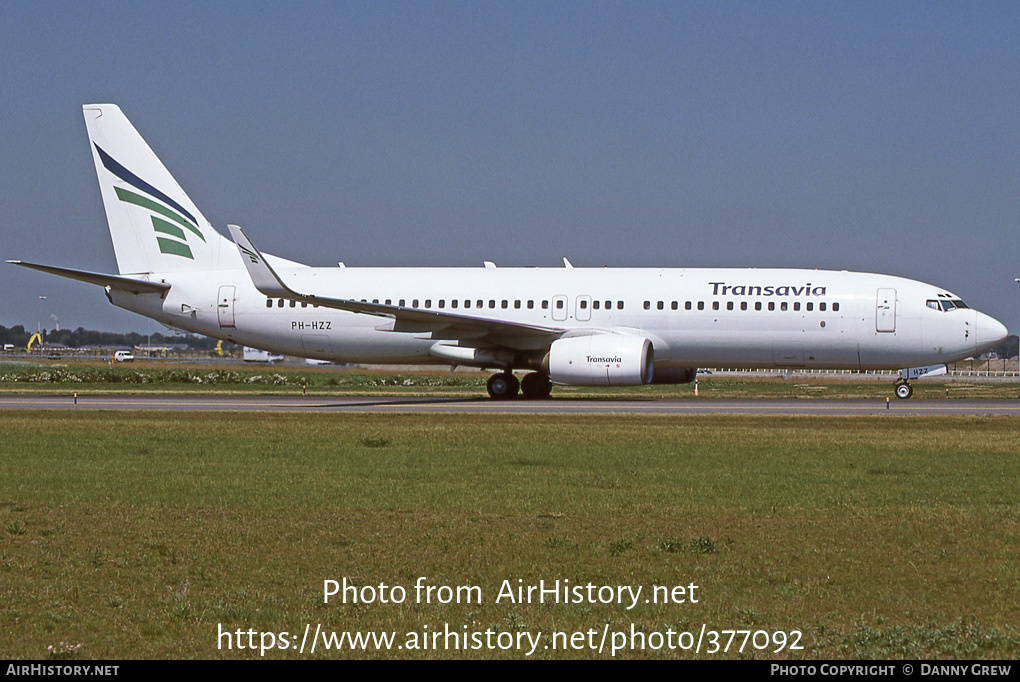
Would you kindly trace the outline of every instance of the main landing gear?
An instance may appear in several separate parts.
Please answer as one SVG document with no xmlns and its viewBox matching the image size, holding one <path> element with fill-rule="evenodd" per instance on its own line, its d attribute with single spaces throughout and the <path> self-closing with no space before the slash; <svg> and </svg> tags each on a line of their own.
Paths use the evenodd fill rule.
<svg viewBox="0 0 1020 682">
<path fill-rule="evenodd" d="M 537 372 L 533 372 L 526 375 L 521 382 L 521 389 L 525 398 L 530 399 L 541 399 L 548 398 L 551 393 L 552 385 L 548 376 Z"/>
<path fill-rule="evenodd" d="M 551 392 L 552 384 L 546 375 L 536 372 L 528 373 L 520 382 L 510 371 L 493 374 L 487 382 L 487 390 L 490 397 L 499 400 L 504 400 L 516 398 L 520 390 L 526 399 L 538 399 L 547 398 Z"/>
<path fill-rule="evenodd" d="M 511 372 L 502 372 L 491 376 L 487 382 L 487 390 L 490 397 L 494 399 L 501 400 L 511 399 L 516 397 L 520 387 L 520 383 Z"/>
</svg>

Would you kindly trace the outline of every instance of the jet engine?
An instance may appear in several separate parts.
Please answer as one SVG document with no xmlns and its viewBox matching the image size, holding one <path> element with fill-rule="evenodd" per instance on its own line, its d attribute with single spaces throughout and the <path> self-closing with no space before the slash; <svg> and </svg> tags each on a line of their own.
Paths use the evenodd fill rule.
<svg viewBox="0 0 1020 682">
<path fill-rule="evenodd" d="M 644 337 L 615 334 L 596 334 L 592 335 L 563 338 L 553 341 L 546 359 L 549 377 L 553 382 L 570 385 L 599 386 L 620 386 L 649 384 L 653 379 L 653 349 L 650 341 Z"/>
</svg>

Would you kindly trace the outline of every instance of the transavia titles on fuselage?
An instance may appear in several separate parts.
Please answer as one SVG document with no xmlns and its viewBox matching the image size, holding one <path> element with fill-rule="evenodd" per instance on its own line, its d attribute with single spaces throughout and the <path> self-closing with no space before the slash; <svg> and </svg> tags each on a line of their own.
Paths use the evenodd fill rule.
<svg viewBox="0 0 1020 682">
<path fill-rule="evenodd" d="M 549 396 L 552 385 L 630 385 L 690 382 L 699 367 L 901 369 L 896 394 L 909 398 L 913 377 L 944 372 L 946 363 L 973 356 L 1002 342 L 1008 333 L 1000 322 L 967 306 L 959 296 L 930 284 L 882 274 L 790 269 L 678 269 L 570 268 L 497 268 L 491 262 L 480 268 L 314 268 L 260 252 L 239 227 L 228 226 L 232 241 L 217 233 L 116 105 L 100 104 L 82 107 L 120 274 L 112 275 L 13 261 L 20 265 L 103 286 L 111 303 L 174 327 L 279 353 L 341 362 L 457 365 L 499 370 L 489 379 L 488 392 L 494 398 Z M 513 370 L 528 371 L 519 382 Z"/>
</svg>

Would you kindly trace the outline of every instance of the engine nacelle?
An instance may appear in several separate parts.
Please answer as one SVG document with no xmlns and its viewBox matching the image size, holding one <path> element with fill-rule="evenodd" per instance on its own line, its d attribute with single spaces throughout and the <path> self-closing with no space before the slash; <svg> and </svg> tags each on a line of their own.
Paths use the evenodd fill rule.
<svg viewBox="0 0 1020 682">
<path fill-rule="evenodd" d="M 697 372 L 697 368 L 671 368 L 655 367 L 651 384 L 684 384 L 693 382 L 696 378 Z"/>
<path fill-rule="evenodd" d="M 653 350 L 651 342 L 646 338 L 616 334 L 597 334 L 593 335 L 564 338 L 554 341 L 550 348 L 547 358 L 549 376 L 553 382 L 570 385 L 595 386 L 619 386 L 648 384 L 653 380 Z"/>
</svg>

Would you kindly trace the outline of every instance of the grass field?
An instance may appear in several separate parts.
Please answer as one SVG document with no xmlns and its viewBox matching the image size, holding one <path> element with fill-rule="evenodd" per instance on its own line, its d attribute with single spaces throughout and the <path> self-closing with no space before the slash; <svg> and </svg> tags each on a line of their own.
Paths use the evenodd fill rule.
<svg viewBox="0 0 1020 682">
<path fill-rule="evenodd" d="M 439 368 L 402 371 L 324 368 L 288 365 L 259 366 L 243 365 L 186 365 L 155 361 L 110 366 L 98 361 L 26 363 L 0 363 L 0 392 L 17 394 L 56 393 L 85 395 L 150 392 L 285 395 L 306 393 L 310 395 L 484 396 L 488 372 L 461 371 L 451 375 Z M 778 376 L 764 378 L 700 375 L 698 384 L 701 397 L 728 398 L 798 398 L 871 399 L 894 398 L 893 377 L 868 378 L 852 375 L 817 378 L 794 374 L 788 380 Z M 913 382 L 915 399 L 976 398 L 1020 398 L 1020 381 L 940 381 L 936 378 Z M 554 397 L 657 399 L 694 397 L 694 384 L 626 387 L 554 387 Z"/>
<path fill-rule="evenodd" d="M 306 623 L 334 631 L 469 629 L 517 633 L 635 628 L 650 632 L 738 629 L 803 631 L 802 652 L 730 651 L 727 656 L 794 658 L 913 657 L 1016 657 L 1020 651 L 1020 545 L 1018 420 L 1011 418 L 814 418 L 591 416 L 343 415 L 87 413 L 16 412 L 0 420 L 0 658 L 258 657 L 258 652 L 217 649 L 217 628 L 302 633 Z M 560 580 L 601 585 L 698 585 L 699 603 L 618 605 L 493 603 L 503 580 Z M 323 603 L 323 580 L 347 578 L 359 586 L 402 585 L 410 592 L 404 605 Z M 412 586 L 420 575 L 433 585 L 478 585 L 481 604 L 415 604 Z M 314 657 L 435 657 L 522 656 L 521 652 L 320 651 Z M 687 651 L 621 651 L 617 657 L 691 657 Z M 535 657 L 596 657 L 592 650 L 554 651 L 538 649 Z M 311 657 L 290 649 L 269 651 L 267 657 Z"/>
</svg>

